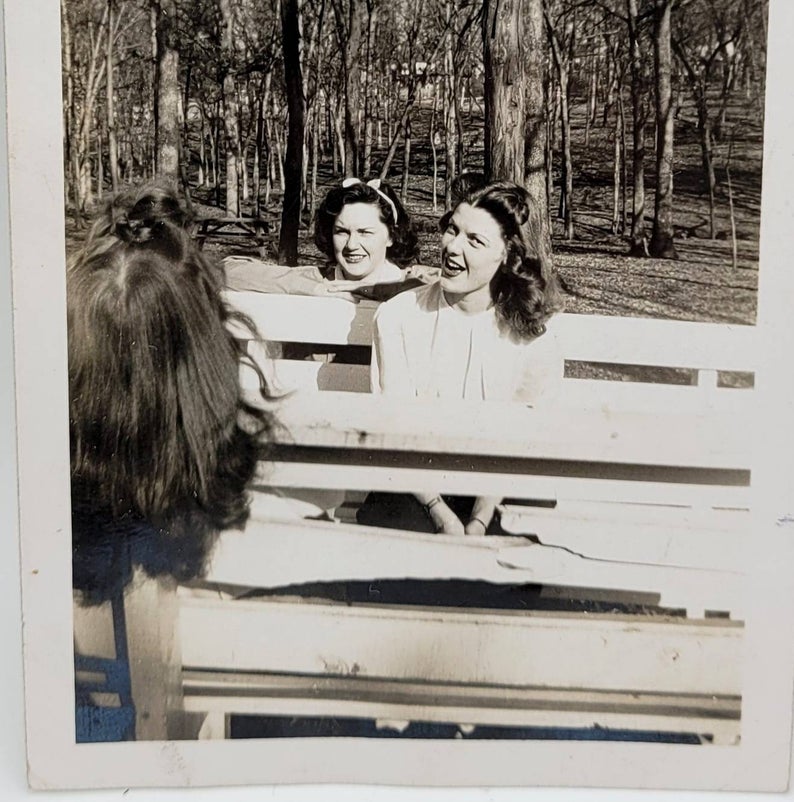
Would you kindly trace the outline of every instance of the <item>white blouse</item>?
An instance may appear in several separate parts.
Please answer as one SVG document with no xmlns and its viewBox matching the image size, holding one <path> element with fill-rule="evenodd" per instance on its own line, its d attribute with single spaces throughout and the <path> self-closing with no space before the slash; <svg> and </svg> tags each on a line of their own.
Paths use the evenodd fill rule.
<svg viewBox="0 0 794 802">
<path fill-rule="evenodd" d="M 371 378 L 372 392 L 424 398 L 442 398 L 503 401 L 518 400 L 534 404 L 557 393 L 563 373 L 563 362 L 554 334 L 553 319 L 549 324 L 545 334 L 528 342 L 518 340 L 500 328 L 493 307 L 479 313 L 469 314 L 447 303 L 439 284 L 432 284 L 401 293 L 380 306 L 376 313 Z"/>
</svg>

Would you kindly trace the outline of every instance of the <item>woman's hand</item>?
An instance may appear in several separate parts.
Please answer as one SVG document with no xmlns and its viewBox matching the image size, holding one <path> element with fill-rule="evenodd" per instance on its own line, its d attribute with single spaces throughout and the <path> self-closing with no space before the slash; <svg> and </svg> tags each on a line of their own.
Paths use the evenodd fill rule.
<svg viewBox="0 0 794 802">
<path fill-rule="evenodd" d="M 364 282 L 350 281 L 333 281 L 325 280 L 317 284 L 312 290 L 312 295 L 319 297 L 334 297 L 354 303 L 358 303 L 359 299 L 352 294 L 351 291 L 361 286 Z"/>
<path fill-rule="evenodd" d="M 447 504 L 443 499 L 439 503 L 435 504 L 429 511 L 430 516 L 436 528 L 438 534 L 459 535 L 464 535 L 465 531 L 463 523 Z"/>
<path fill-rule="evenodd" d="M 418 493 L 414 495 L 423 506 L 434 526 L 437 534 L 464 535 L 464 524 L 447 504 L 440 495 L 431 493 Z"/>
<path fill-rule="evenodd" d="M 486 534 L 487 526 L 485 522 L 478 518 L 472 518 L 466 524 L 464 530 L 466 535 L 483 536 Z"/>
<path fill-rule="evenodd" d="M 488 497 L 482 496 L 475 499 L 471 515 L 465 526 L 465 535 L 484 536 L 494 516 L 498 504 L 500 503 L 501 499 L 497 497 Z"/>
<path fill-rule="evenodd" d="M 366 299 L 381 302 L 388 300 L 398 293 L 414 286 L 419 286 L 421 282 L 414 279 L 401 281 L 374 283 L 365 281 L 336 280 L 329 283 L 328 294 L 336 297 L 349 296 L 354 300 Z"/>
</svg>

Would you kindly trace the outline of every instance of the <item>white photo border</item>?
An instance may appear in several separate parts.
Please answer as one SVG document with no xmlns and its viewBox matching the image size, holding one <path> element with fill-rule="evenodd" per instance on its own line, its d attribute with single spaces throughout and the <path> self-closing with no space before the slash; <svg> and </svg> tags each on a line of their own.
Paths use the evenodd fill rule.
<svg viewBox="0 0 794 802">
<path fill-rule="evenodd" d="M 753 476 L 762 500 L 756 517 L 757 569 L 752 574 L 746 622 L 748 669 L 743 697 L 741 745 L 707 747 L 630 743 L 506 741 L 418 741 L 383 739 L 302 739 L 208 742 L 150 742 L 77 745 L 74 739 L 74 690 L 71 610 L 68 442 L 59 5 L 56 0 L 4 0 L 12 269 L 26 714 L 29 780 L 34 789 L 169 787 L 291 783 L 358 783 L 437 786 L 569 786 L 782 791 L 788 785 L 792 710 L 794 573 L 794 496 L 794 442 L 792 381 L 794 272 L 789 265 L 794 237 L 794 211 L 788 189 L 792 177 L 794 112 L 788 80 L 790 42 L 794 39 L 794 2 L 770 0 L 769 43 L 760 262 L 758 327 L 765 353 L 755 381 L 759 407 L 754 424 L 765 453 Z"/>
</svg>

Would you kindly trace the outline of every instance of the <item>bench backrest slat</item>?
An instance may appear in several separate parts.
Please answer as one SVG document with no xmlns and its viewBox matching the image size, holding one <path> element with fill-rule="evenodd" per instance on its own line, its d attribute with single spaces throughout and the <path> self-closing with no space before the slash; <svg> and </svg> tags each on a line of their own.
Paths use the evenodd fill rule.
<svg viewBox="0 0 794 802">
<path fill-rule="evenodd" d="M 566 360 L 685 369 L 710 369 L 724 371 L 753 371 L 755 363 L 755 329 L 751 326 L 565 313 L 555 317 L 551 322 Z M 377 304 L 366 300 L 356 304 L 341 299 L 246 292 L 226 291 L 227 303 L 252 317 L 263 340 L 338 345 L 346 344 L 369 346 L 372 340 L 372 323 Z"/>
<path fill-rule="evenodd" d="M 750 402 L 756 359 L 754 327 L 664 320 L 617 318 L 597 315 L 561 314 L 551 322 L 565 363 L 566 387 L 565 397 L 572 408 L 644 409 L 650 411 L 712 409 L 726 408 L 737 414 L 745 414 Z M 365 301 L 355 304 L 340 299 L 277 295 L 249 292 L 227 292 L 227 302 L 249 315 L 256 323 L 260 336 L 268 342 L 314 344 L 318 354 L 335 351 L 341 345 L 371 346 L 373 318 L 378 305 Z M 300 360 L 277 358 L 270 365 L 278 385 L 286 389 L 303 388 L 336 391 L 369 392 L 369 380 L 366 365 L 346 365 L 338 359 L 325 361 L 321 366 Z M 255 360 L 261 363 L 264 353 L 261 345 L 252 342 L 248 347 Z M 746 374 L 737 379 L 729 374 Z"/>
</svg>

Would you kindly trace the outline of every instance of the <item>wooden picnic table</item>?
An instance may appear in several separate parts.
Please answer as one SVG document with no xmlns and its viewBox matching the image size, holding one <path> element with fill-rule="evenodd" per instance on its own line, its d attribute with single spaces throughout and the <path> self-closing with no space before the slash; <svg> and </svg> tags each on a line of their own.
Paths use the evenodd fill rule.
<svg viewBox="0 0 794 802">
<path fill-rule="evenodd" d="M 194 222 L 198 247 L 201 249 L 208 238 L 225 239 L 249 238 L 255 241 L 261 255 L 266 256 L 267 235 L 270 230 L 270 222 L 260 217 L 200 216 Z"/>
</svg>

